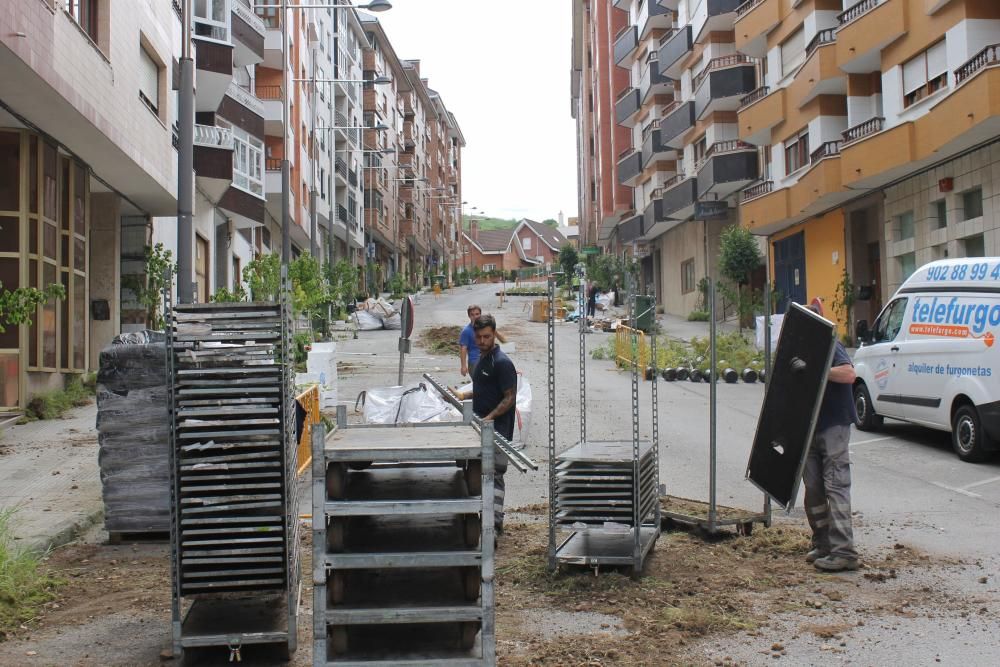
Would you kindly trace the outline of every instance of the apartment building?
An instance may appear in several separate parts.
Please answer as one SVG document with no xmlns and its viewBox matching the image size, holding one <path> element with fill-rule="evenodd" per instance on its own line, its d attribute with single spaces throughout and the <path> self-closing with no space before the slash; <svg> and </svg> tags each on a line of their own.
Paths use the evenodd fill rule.
<svg viewBox="0 0 1000 667">
<path fill-rule="evenodd" d="M 616 99 L 618 94 L 631 86 L 629 71 L 616 65 L 614 50 L 615 37 L 628 26 L 629 14 L 610 0 L 573 0 L 573 19 L 571 112 L 577 123 L 578 151 L 578 177 L 580 242 L 584 246 L 602 245 L 615 252 L 621 251 L 616 234 L 618 223 L 636 210 L 631 188 L 619 180 L 617 156 L 632 149 L 632 132 L 629 127 L 618 125 L 616 115 Z"/>
<path fill-rule="evenodd" d="M 986 0 L 849 0 L 751 0 L 740 7 L 734 29 L 738 52 L 761 60 L 761 86 L 742 100 L 738 115 L 739 139 L 761 147 L 761 179 L 741 192 L 741 223 L 768 239 L 774 285 L 786 303 L 819 296 L 831 301 L 846 272 L 855 288 L 854 320 L 872 320 L 890 295 L 920 264 L 943 257 L 995 255 L 1000 253 L 1000 39 L 1000 4 Z M 841 321 L 846 333 L 855 323 Z"/>
<path fill-rule="evenodd" d="M 108 1 L 14 0 L 0 7 L 0 179 L 0 281 L 5 289 L 61 283 L 66 289 L 67 299 L 40 306 L 31 326 L 9 326 L 0 336 L 0 409 L 22 409 L 31 393 L 61 387 L 65 376 L 95 368 L 100 349 L 121 329 L 121 268 L 125 219 L 171 214 L 176 208 L 176 158 L 171 129 L 177 111 L 171 92 L 171 66 L 180 51 L 180 23 L 170 3 L 141 3 L 126 9 Z"/>
</svg>

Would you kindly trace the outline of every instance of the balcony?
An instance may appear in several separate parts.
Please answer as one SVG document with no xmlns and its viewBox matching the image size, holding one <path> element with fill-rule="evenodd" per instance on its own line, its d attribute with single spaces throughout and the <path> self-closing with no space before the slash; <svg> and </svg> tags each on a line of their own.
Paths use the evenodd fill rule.
<svg viewBox="0 0 1000 667">
<path fill-rule="evenodd" d="M 624 185 L 633 187 L 637 184 L 638 178 L 641 174 L 642 170 L 642 157 L 641 152 L 632 149 L 628 149 L 621 154 L 617 163 L 618 183 Z"/>
<path fill-rule="evenodd" d="M 672 15 L 670 10 L 666 7 L 660 4 L 655 0 L 647 0 L 640 9 L 637 23 L 639 27 L 639 41 L 643 40 L 653 29 L 668 29 L 672 27 Z"/>
<path fill-rule="evenodd" d="M 667 218 L 663 212 L 663 202 L 661 194 L 662 190 L 656 190 L 643 211 L 643 233 L 646 234 L 652 231 L 656 228 L 657 224 L 666 222 Z"/>
<path fill-rule="evenodd" d="M 861 0 L 838 16 L 839 26 L 836 37 L 836 52 L 838 66 L 844 71 L 850 73 L 865 73 L 879 70 L 881 63 L 881 50 L 907 32 L 907 7 L 909 3 L 905 0 Z"/>
<path fill-rule="evenodd" d="M 672 94 L 674 90 L 674 86 L 673 81 L 659 72 L 659 66 L 656 57 L 656 51 L 650 53 L 643 71 L 639 86 L 640 104 L 646 104 L 653 97 L 660 95 Z"/>
<path fill-rule="evenodd" d="M 644 232 L 644 215 L 632 215 L 620 222 L 617 226 L 618 239 L 620 243 L 629 243 L 642 237 Z"/>
<path fill-rule="evenodd" d="M 718 111 L 735 111 L 739 108 L 741 99 L 746 95 L 756 89 L 756 69 L 751 59 L 741 54 L 735 54 L 714 58 L 695 78 L 692 85 L 695 89 L 695 118 L 700 119 L 711 113 Z"/>
<path fill-rule="evenodd" d="M 986 49 L 956 71 L 954 75 L 962 74 L 962 83 L 939 101 L 930 113 L 888 129 L 879 117 L 846 130 L 841 151 L 844 184 L 853 188 L 876 188 L 955 156 L 1000 135 L 1000 63 L 996 58 L 996 46 Z"/>
<path fill-rule="evenodd" d="M 617 124 L 630 127 L 634 126 L 636 117 L 640 109 L 640 96 L 639 89 L 635 88 L 628 88 L 619 95 L 615 103 L 616 120 Z"/>
<path fill-rule="evenodd" d="M 781 0 L 748 0 L 736 8 L 736 18 L 734 26 L 736 49 L 740 52 L 755 57 L 763 57 L 767 50 L 767 36 L 781 21 Z"/>
<path fill-rule="evenodd" d="M 823 30 L 818 32 L 807 46 L 807 58 L 788 87 L 788 100 L 795 100 L 800 109 L 820 95 L 847 95 L 847 76 L 837 65 L 835 42 L 835 32 L 831 30 Z"/>
<path fill-rule="evenodd" d="M 780 88 L 771 92 L 768 87 L 761 87 L 741 99 L 741 104 L 738 113 L 739 139 L 757 145 L 766 145 L 771 143 L 771 130 L 786 119 L 786 88 Z"/>
<path fill-rule="evenodd" d="M 737 9 L 743 4 L 745 0 L 705 0 L 707 17 L 694 41 L 702 42 L 703 37 L 713 32 L 733 30 Z M 698 20 L 697 15 L 701 11 L 696 9 L 695 22 Z"/>
<path fill-rule="evenodd" d="M 721 200 L 757 179 L 759 174 L 758 155 L 756 147 L 738 140 L 730 140 L 714 143 L 707 151 L 704 159 L 697 169 L 698 197 L 704 197 L 709 194 L 713 194 Z"/>
<path fill-rule="evenodd" d="M 695 124 L 694 103 L 689 101 L 676 105 L 660 122 L 660 131 L 661 141 L 668 146 L 679 149 L 684 146 L 683 137 Z"/>
<path fill-rule="evenodd" d="M 697 200 L 697 178 L 679 174 L 663 184 L 662 209 L 662 216 L 677 220 L 685 220 L 693 216 L 695 203 Z"/>
<path fill-rule="evenodd" d="M 954 72 L 955 78 L 955 85 L 959 86 L 979 72 L 990 67 L 996 67 L 1000 62 L 1000 44 L 995 44 L 986 47 L 974 56 Z"/>
<path fill-rule="evenodd" d="M 257 98 L 255 94 L 233 81 L 232 80 L 226 91 L 226 97 L 230 98 L 248 111 L 260 118 L 263 119 L 265 115 L 265 111 L 264 102 Z"/>
<path fill-rule="evenodd" d="M 265 175 L 264 188 L 266 199 L 266 210 L 274 219 L 280 221 L 282 217 L 282 194 L 281 159 L 265 158 Z M 289 210 L 293 216 L 296 209 L 295 187 L 291 187 L 289 191 Z"/>
<path fill-rule="evenodd" d="M 233 178 L 233 135 L 230 129 L 206 125 L 196 124 L 194 128 L 194 141 L 193 164 L 199 187 L 215 200 L 219 199 L 230 186 Z"/>
<path fill-rule="evenodd" d="M 283 100 L 282 89 L 281 85 L 265 85 L 257 83 L 255 87 L 256 96 L 262 103 L 264 109 L 265 133 L 270 136 L 281 136 L 283 132 L 284 120 L 282 108 Z"/>
<path fill-rule="evenodd" d="M 620 66 L 627 67 L 628 63 L 625 62 L 635 51 L 638 45 L 637 30 L 635 26 L 626 26 L 616 37 L 614 45 L 614 59 L 616 64 Z"/>
<path fill-rule="evenodd" d="M 672 160 L 675 156 L 675 150 L 661 141 L 661 131 L 658 129 L 654 129 L 645 134 L 642 146 L 642 168 L 645 169 L 652 161 L 667 160 Z"/>
<path fill-rule="evenodd" d="M 250 5 L 252 0 L 232 0 L 232 7 L 231 28 L 233 40 L 234 51 L 233 55 L 234 63 L 237 67 L 243 67 L 260 63 L 264 60 L 265 40 L 267 28 L 263 20 L 255 14 Z"/>
<path fill-rule="evenodd" d="M 691 25 L 686 25 L 661 38 L 658 59 L 660 71 L 667 76 L 673 79 L 680 79 L 685 59 L 691 52 L 693 46 Z"/>
</svg>

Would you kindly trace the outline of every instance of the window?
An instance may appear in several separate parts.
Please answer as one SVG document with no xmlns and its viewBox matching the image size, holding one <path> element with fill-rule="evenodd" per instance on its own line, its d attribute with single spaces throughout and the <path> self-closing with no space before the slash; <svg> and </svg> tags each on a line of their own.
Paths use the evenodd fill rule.
<svg viewBox="0 0 1000 667">
<path fill-rule="evenodd" d="M 703 135 L 695 141 L 693 146 L 694 162 L 696 166 L 700 165 L 704 160 L 707 152 L 707 139 L 705 135 Z"/>
<path fill-rule="evenodd" d="M 237 187 L 260 197 L 264 196 L 263 184 L 264 162 L 264 145 L 262 140 L 248 133 L 240 127 L 230 125 L 220 118 L 216 123 L 221 127 L 231 127 L 234 142 L 233 165 L 233 185 Z"/>
<path fill-rule="evenodd" d="M 883 311 L 876 321 L 874 326 L 872 339 L 873 343 L 889 342 L 895 339 L 901 329 L 906 309 L 907 298 L 901 298 L 894 301 L 888 306 Z"/>
<path fill-rule="evenodd" d="M 484 264 L 482 270 L 485 272 L 493 271 L 496 270 L 496 264 Z"/>
<path fill-rule="evenodd" d="M 232 280 L 233 282 L 232 287 L 234 293 L 240 289 L 242 280 L 241 275 L 241 263 L 239 257 L 236 255 L 232 255 L 232 271 L 233 269 Z"/>
<path fill-rule="evenodd" d="M 159 115 L 159 84 L 160 66 L 144 46 L 140 45 L 139 97 L 154 114 Z"/>
<path fill-rule="evenodd" d="M 900 271 L 900 282 L 904 281 L 912 275 L 916 271 L 915 254 L 913 253 L 909 253 L 898 256 L 897 260 Z"/>
<path fill-rule="evenodd" d="M 944 39 L 914 58 L 904 63 L 902 67 L 904 102 L 904 108 L 909 106 L 940 89 L 947 87 L 947 58 Z"/>
<path fill-rule="evenodd" d="M 896 217 L 896 224 L 898 231 L 897 240 L 902 240 L 914 238 L 914 216 L 913 211 L 908 211 Z"/>
<path fill-rule="evenodd" d="M 694 291 L 696 287 L 695 274 L 695 265 L 694 258 L 690 258 L 681 263 L 681 285 L 682 293 L 686 294 Z"/>
<path fill-rule="evenodd" d="M 942 199 L 931 203 L 931 215 L 935 220 L 935 229 L 942 229 L 946 227 L 947 223 L 946 203 L 944 199 Z"/>
<path fill-rule="evenodd" d="M 761 178 L 765 181 L 771 180 L 773 179 L 772 166 L 772 145 L 766 145 L 761 147 L 760 151 L 761 153 L 761 164 L 763 165 Z"/>
<path fill-rule="evenodd" d="M 526 251 L 530 251 L 532 247 L 532 241 L 531 236 L 522 238 L 522 249 Z"/>
<path fill-rule="evenodd" d="M 780 45 L 782 68 L 782 77 L 786 76 L 792 72 L 802 64 L 806 58 L 804 36 L 804 31 L 801 27 Z"/>
<path fill-rule="evenodd" d="M 786 176 L 809 164 L 810 160 L 809 141 L 808 127 L 796 135 L 790 138 L 785 141 L 785 158 Z"/>
<path fill-rule="evenodd" d="M 969 237 L 962 240 L 964 248 L 964 257 L 986 257 L 984 238 L 982 234 Z"/>
<path fill-rule="evenodd" d="M 98 0 L 66 0 L 66 11 L 79 25 L 88 36 L 97 44 L 98 38 Z"/>
<path fill-rule="evenodd" d="M 963 213 L 963 220 L 968 220 L 983 216 L 983 200 L 981 187 L 962 193 Z"/>
</svg>

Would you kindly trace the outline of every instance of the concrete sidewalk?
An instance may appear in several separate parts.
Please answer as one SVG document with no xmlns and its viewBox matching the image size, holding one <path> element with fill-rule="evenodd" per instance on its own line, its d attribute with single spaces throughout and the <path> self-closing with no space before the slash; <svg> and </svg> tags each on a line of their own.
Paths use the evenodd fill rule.
<svg viewBox="0 0 1000 667">
<path fill-rule="evenodd" d="M 102 488 L 99 476 L 97 430 L 95 425 L 96 403 L 72 410 L 63 419 L 38 421 L 7 428 L 0 435 L 0 509 L 15 508 L 13 530 L 15 538 L 32 549 L 47 550 L 73 540 L 79 533 L 100 519 L 103 512 Z"/>
</svg>

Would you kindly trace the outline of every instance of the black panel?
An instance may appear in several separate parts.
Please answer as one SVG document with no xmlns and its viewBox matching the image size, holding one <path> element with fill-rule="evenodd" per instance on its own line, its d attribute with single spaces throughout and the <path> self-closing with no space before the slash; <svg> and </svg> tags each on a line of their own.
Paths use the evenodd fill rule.
<svg viewBox="0 0 1000 667">
<path fill-rule="evenodd" d="M 629 242 L 642 236 L 644 232 L 643 225 L 643 215 L 638 215 L 619 223 L 618 230 L 619 241 L 623 243 Z"/>
<path fill-rule="evenodd" d="M 697 118 L 701 119 L 712 101 L 736 97 L 741 97 L 756 89 L 756 76 L 755 65 L 745 65 L 712 71 L 695 92 L 695 114 Z"/>
<path fill-rule="evenodd" d="M 716 185 L 725 183 L 756 180 L 758 176 L 758 154 L 754 151 L 741 151 L 716 155 L 709 158 L 698 172 L 699 194 L 703 195 Z"/>
<path fill-rule="evenodd" d="M 667 190 L 663 193 L 662 202 L 662 211 L 663 215 L 669 218 L 675 212 L 692 205 L 696 198 L 697 178 L 690 178 Z"/>
<path fill-rule="evenodd" d="M 665 145 L 661 140 L 661 130 L 655 129 L 644 139 L 642 147 L 642 167 L 645 168 L 656 154 L 671 150 L 669 146 Z"/>
<path fill-rule="evenodd" d="M 692 48 L 692 29 L 690 24 L 677 29 L 672 36 L 659 50 L 658 58 L 660 70 L 669 74 L 669 70 L 682 58 L 690 52 Z"/>
<path fill-rule="evenodd" d="M 745 0 L 708 0 L 708 4 L 707 11 L 709 16 L 715 16 L 736 11 L 736 8 L 745 3 Z"/>
<path fill-rule="evenodd" d="M 695 122 L 694 104 L 689 101 L 681 104 L 660 121 L 660 127 L 661 141 L 669 146 L 677 148 L 683 147 L 683 143 L 680 139 L 682 135 L 693 127 Z"/>
<path fill-rule="evenodd" d="M 621 124 L 627 119 L 638 111 L 640 107 L 640 94 L 638 88 L 631 88 L 626 94 L 618 99 L 615 104 L 616 116 L 616 123 Z"/>
<path fill-rule="evenodd" d="M 634 51 L 638 44 L 637 35 L 637 28 L 634 26 L 629 26 L 625 32 L 615 41 L 614 48 L 614 56 L 616 64 L 620 64 L 624 60 Z"/>
<path fill-rule="evenodd" d="M 793 304 L 784 318 L 772 368 L 770 383 L 764 401 L 747 469 L 747 478 L 785 509 L 789 509 L 795 500 L 804 462 L 807 455 L 833 355 L 836 333 L 833 324 L 797 304 Z"/>
<path fill-rule="evenodd" d="M 617 163 L 618 177 L 618 182 L 622 184 L 638 175 L 641 171 L 642 167 L 641 161 L 642 157 L 641 153 L 634 151 Z"/>
</svg>

